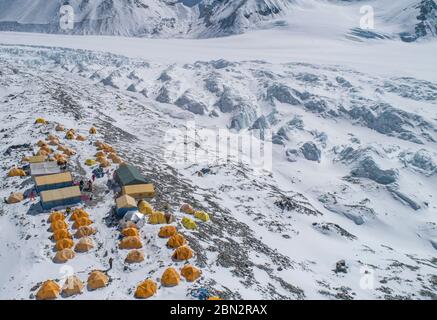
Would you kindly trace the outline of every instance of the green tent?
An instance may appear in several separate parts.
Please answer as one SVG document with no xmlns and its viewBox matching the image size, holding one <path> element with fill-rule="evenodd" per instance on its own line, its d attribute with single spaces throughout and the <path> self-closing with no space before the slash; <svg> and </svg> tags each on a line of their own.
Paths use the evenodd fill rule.
<svg viewBox="0 0 437 320">
<path fill-rule="evenodd" d="M 131 165 L 126 164 L 122 164 L 115 172 L 115 178 L 120 185 L 123 186 L 131 185 L 146 184 L 150 182 L 144 177 L 142 175 L 137 168 Z"/>
</svg>

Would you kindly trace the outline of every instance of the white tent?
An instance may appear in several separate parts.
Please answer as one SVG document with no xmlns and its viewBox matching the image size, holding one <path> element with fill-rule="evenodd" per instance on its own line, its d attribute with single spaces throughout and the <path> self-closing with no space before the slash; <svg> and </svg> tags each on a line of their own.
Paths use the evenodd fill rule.
<svg viewBox="0 0 437 320">
<path fill-rule="evenodd" d="M 122 225 L 125 225 L 129 223 L 129 222 L 134 223 L 136 224 L 138 228 L 142 228 L 140 227 L 144 226 L 145 220 L 145 218 L 143 214 L 142 214 L 138 211 L 128 211 L 122 219 L 121 221 Z"/>
<path fill-rule="evenodd" d="M 50 175 L 53 174 L 61 173 L 61 169 L 60 168 L 55 161 L 48 161 L 50 162 L 35 163 L 31 163 L 30 166 L 30 172 L 32 176 Z"/>
</svg>

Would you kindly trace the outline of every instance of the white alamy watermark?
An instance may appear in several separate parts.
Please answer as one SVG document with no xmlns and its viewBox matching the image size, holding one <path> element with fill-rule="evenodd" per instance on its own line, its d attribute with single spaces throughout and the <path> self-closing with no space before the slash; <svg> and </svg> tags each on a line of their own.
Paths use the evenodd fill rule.
<svg viewBox="0 0 437 320">
<path fill-rule="evenodd" d="M 374 269 L 368 266 L 365 265 L 360 267 L 360 275 L 361 273 L 360 280 L 360 288 L 363 290 L 373 290 L 375 285 L 375 278 Z"/>
<path fill-rule="evenodd" d="M 60 267 L 59 272 L 61 275 L 61 277 L 60 282 L 61 286 L 65 286 L 65 285 L 69 278 L 73 276 L 74 274 L 74 268 L 70 265 L 64 265 Z M 69 281 L 67 287 L 68 285 L 68 289 L 74 289 L 74 285 L 73 282 Z"/>
<path fill-rule="evenodd" d="M 167 163 L 175 167 L 187 167 L 195 165 L 212 166 L 226 162 L 243 163 L 251 167 L 255 172 L 260 173 L 267 171 L 272 172 L 272 130 L 252 130 L 242 133 L 233 133 L 226 129 L 197 128 L 194 121 L 190 121 L 186 123 L 185 128 L 168 130 L 164 138 L 164 156 Z"/>
<path fill-rule="evenodd" d="M 371 5 L 365 5 L 360 7 L 360 13 L 362 16 L 360 20 L 360 28 L 364 30 L 372 30 L 375 28 L 374 9 Z"/>
<path fill-rule="evenodd" d="M 70 5 L 64 5 L 62 7 L 61 5 L 59 12 L 60 18 L 59 22 L 60 28 L 62 30 L 68 31 L 66 30 L 72 30 L 74 27 L 74 23 L 75 15 L 74 8 Z"/>
</svg>

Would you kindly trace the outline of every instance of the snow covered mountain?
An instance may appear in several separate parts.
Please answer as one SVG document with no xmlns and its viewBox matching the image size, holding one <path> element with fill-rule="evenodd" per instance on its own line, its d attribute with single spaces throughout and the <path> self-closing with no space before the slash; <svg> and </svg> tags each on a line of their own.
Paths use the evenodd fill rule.
<svg viewBox="0 0 437 320">
<path fill-rule="evenodd" d="M 271 28 L 288 26 L 300 18 L 297 16 L 302 10 L 310 12 L 316 24 L 320 7 L 330 6 L 332 11 L 348 6 L 357 13 L 362 5 L 372 5 L 375 9 L 375 15 L 379 18 L 375 32 L 365 32 L 358 28 L 358 19 L 352 27 L 353 34 L 363 37 L 400 37 L 405 41 L 411 41 L 425 37 L 435 37 L 437 25 L 437 6 L 435 0 L 404 0 L 400 1 L 378 0 L 359 1 L 323 0 L 173 0 L 68 0 L 0 0 L 0 30 L 60 33 L 132 36 L 141 37 L 179 37 L 206 38 L 236 34 L 259 28 Z M 73 30 L 65 31 L 59 28 L 59 8 L 64 4 L 70 4 L 75 10 L 75 26 Z M 351 30 L 345 29 L 343 33 L 348 34 Z"/>
</svg>

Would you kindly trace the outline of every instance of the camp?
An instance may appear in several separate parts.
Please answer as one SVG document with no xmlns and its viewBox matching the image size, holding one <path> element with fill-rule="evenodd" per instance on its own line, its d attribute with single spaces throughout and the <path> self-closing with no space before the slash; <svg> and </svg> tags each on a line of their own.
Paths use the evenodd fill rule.
<svg viewBox="0 0 437 320">
<path fill-rule="evenodd" d="M 146 299 L 156 294 L 157 290 L 157 285 L 153 280 L 149 279 L 146 280 L 139 284 L 135 292 L 135 298 Z"/>
<path fill-rule="evenodd" d="M 134 198 L 128 195 L 124 195 L 116 199 L 116 214 L 118 218 L 122 218 L 128 211 L 136 211 L 137 207 L 136 202 Z"/>
<path fill-rule="evenodd" d="M 8 177 L 22 177 L 26 176 L 26 174 L 24 170 L 16 168 L 12 168 L 8 173 Z"/>
<path fill-rule="evenodd" d="M 60 251 L 64 249 L 69 248 L 69 249 L 73 247 L 74 243 L 73 244 L 73 240 L 69 239 L 61 239 L 56 242 L 56 246 L 55 247 L 56 251 Z"/>
<path fill-rule="evenodd" d="M 139 263 L 143 261 L 145 257 L 143 252 L 139 250 L 134 249 L 129 252 L 125 260 L 126 263 Z"/>
<path fill-rule="evenodd" d="M 48 122 L 43 118 L 38 118 L 35 120 L 35 124 L 47 124 Z"/>
<path fill-rule="evenodd" d="M 72 237 L 68 230 L 66 229 L 59 229 L 53 232 L 53 237 L 55 241 L 58 241 L 64 239 L 71 239 Z"/>
<path fill-rule="evenodd" d="M 168 238 L 174 236 L 176 233 L 177 235 L 177 229 L 175 226 L 169 225 L 170 226 L 165 226 L 161 227 L 158 236 L 161 238 Z"/>
<path fill-rule="evenodd" d="M 129 211 L 129 212 L 125 214 L 121 221 L 121 224 L 124 228 L 131 227 L 141 228 L 144 224 L 145 222 L 144 215 L 140 213 L 137 211 Z"/>
<path fill-rule="evenodd" d="M 205 222 L 209 221 L 209 215 L 204 211 L 195 211 L 194 216 L 198 219 L 203 220 L 201 221 Z"/>
<path fill-rule="evenodd" d="M 129 236 L 131 237 L 126 237 L 121 240 L 119 246 L 120 249 L 139 249 L 143 247 L 141 240 L 138 236 Z"/>
<path fill-rule="evenodd" d="M 45 156 L 31 156 L 30 158 L 29 156 L 27 162 L 32 163 L 41 163 L 46 161 L 47 157 Z"/>
<path fill-rule="evenodd" d="M 88 159 L 85 161 L 85 165 L 89 166 L 93 166 L 97 164 L 97 163 L 98 162 L 93 159 Z"/>
<path fill-rule="evenodd" d="M 159 211 L 156 211 L 150 215 L 149 216 L 148 223 L 151 224 L 166 224 L 167 222 L 166 218 L 164 213 Z"/>
<path fill-rule="evenodd" d="M 187 264 L 189 265 L 185 265 L 181 270 L 181 275 L 185 277 L 187 281 L 192 282 L 198 279 L 201 275 L 201 274 L 200 270 L 191 265 Z"/>
<path fill-rule="evenodd" d="M 171 268 L 166 269 L 161 278 L 161 284 L 166 287 L 169 287 L 178 285 L 180 281 L 180 277 L 178 273 L 175 268 L 169 267 Z"/>
<path fill-rule="evenodd" d="M 167 243 L 167 246 L 171 248 L 177 248 L 183 246 L 187 244 L 187 242 L 184 236 L 180 234 L 176 234 L 171 237 L 170 238 Z"/>
<path fill-rule="evenodd" d="M 154 184 L 139 184 L 137 185 L 131 185 L 123 186 L 122 189 L 122 193 L 125 194 L 129 195 L 137 199 L 147 198 L 151 198 L 155 196 Z"/>
<path fill-rule="evenodd" d="M 73 250 L 69 248 L 67 248 L 59 251 L 58 250 L 53 260 L 56 263 L 64 263 L 71 259 L 75 258 L 75 254 Z"/>
<path fill-rule="evenodd" d="M 81 217 L 83 218 L 77 218 L 74 223 L 73 225 L 73 229 L 78 229 L 80 227 L 84 226 L 88 226 L 92 224 L 93 223 L 90 219 L 86 217 Z"/>
<path fill-rule="evenodd" d="M 84 217 L 88 218 L 89 216 L 89 214 L 82 208 L 75 208 L 70 218 L 70 220 L 75 221 L 79 218 L 83 218 Z"/>
<path fill-rule="evenodd" d="M 87 281 L 87 285 L 89 290 L 95 290 L 104 287 L 108 285 L 109 279 L 107 275 L 101 271 L 95 270 L 90 273 L 90 274 Z"/>
<path fill-rule="evenodd" d="M 89 130 L 89 134 L 96 134 L 97 133 L 97 129 L 95 127 L 91 127 Z"/>
<path fill-rule="evenodd" d="M 133 236 L 139 236 L 139 232 L 138 229 L 134 228 L 124 228 L 121 233 L 124 237 Z"/>
<path fill-rule="evenodd" d="M 94 244 L 93 240 L 89 237 L 82 237 L 76 244 L 74 250 L 77 252 L 86 252 L 94 248 Z"/>
<path fill-rule="evenodd" d="M 57 283 L 51 280 L 48 280 L 43 283 L 38 291 L 36 295 L 36 299 L 41 300 L 50 300 L 55 299 L 59 296 L 61 289 Z"/>
<path fill-rule="evenodd" d="M 58 230 L 65 229 L 69 228 L 68 227 L 67 223 L 65 221 L 61 220 L 59 220 L 51 222 L 51 231 L 54 232 Z"/>
<path fill-rule="evenodd" d="M 75 238 L 81 238 L 85 237 L 90 236 L 96 233 L 96 229 L 91 226 L 82 226 L 78 228 L 75 234 Z"/>
<path fill-rule="evenodd" d="M 146 214 L 152 214 L 154 210 L 150 203 L 144 200 L 140 200 L 138 204 L 138 209 L 141 213 Z"/>
<path fill-rule="evenodd" d="M 191 219 L 187 217 L 183 217 L 182 222 L 183 226 L 187 229 L 192 230 L 197 229 L 197 224 Z"/>
<path fill-rule="evenodd" d="M 30 171 L 32 176 L 41 176 L 61 173 L 61 169 L 60 168 L 57 164 L 56 162 L 43 162 L 41 163 L 31 163 L 30 166 Z"/>
<path fill-rule="evenodd" d="M 126 164 L 123 164 L 119 166 L 119 167 L 115 172 L 115 180 L 121 185 L 119 186 L 138 185 L 147 184 L 150 182 L 142 176 L 138 169 L 130 165 Z"/>
<path fill-rule="evenodd" d="M 65 216 L 62 212 L 58 211 L 54 211 L 56 212 L 51 213 L 48 220 L 50 222 L 52 222 L 60 220 L 65 220 Z"/>
<path fill-rule="evenodd" d="M 187 214 L 194 214 L 195 211 L 191 205 L 185 203 L 181 206 L 180 211 L 181 211 Z"/>
<path fill-rule="evenodd" d="M 68 276 L 65 281 L 62 290 L 62 295 L 65 297 L 69 297 L 74 295 L 81 294 L 84 287 L 84 284 L 77 276 L 73 275 L 72 276 Z"/>
<path fill-rule="evenodd" d="M 19 192 L 17 193 L 11 193 L 8 198 L 7 201 L 8 204 L 11 204 L 18 203 L 24 200 L 24 196 L 23 193 L 19 193 Z"/>
<path fill-rule="evenodd" d="M 71 186 L 73 187 L 68 187 L 54 190 L 42 191 L 40 195 L 42 208 L 45 210 L 48 210 L 60 206 L 67 206 L 76 204 L 81 202 L 81 194 L 80 190 L 78 186 Z"/>
<path fill-rule="evenodd" d="M 42 191 L 57 189 L 62 188 L 69 187 L 73 185 L 73 180 L 71 175 L 70 172 L 65 172 L 61 173 L 43 176 L 38 176 L 34 177 L 35 185 L 35 187 L 38 193 Z"/>
<path fill-rule="evenodd" d="M 179 261 L 188 260 L 193 257 L 193 251 L 187 246 L 182 246 L 178 248 L 177 248 L 171 257 L 175 260 Z"/>
</svg>

